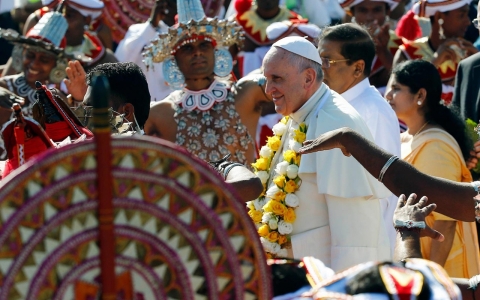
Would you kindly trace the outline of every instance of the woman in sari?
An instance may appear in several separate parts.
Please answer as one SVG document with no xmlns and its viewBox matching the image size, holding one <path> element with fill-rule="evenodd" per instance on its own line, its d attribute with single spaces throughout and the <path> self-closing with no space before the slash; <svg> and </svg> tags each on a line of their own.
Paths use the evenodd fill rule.
<svg viewBox="0 0 480 300">
<path fill-rule="evenodd" d="M 459 115 L 451 108 L 444 106 L 441 101 L 442 85 L 440 76 L 434 65 L 429 62 L 421 60 L 412 60 L 401 63 L 395 67 L 390 78 L 391 88 L 386 97 L 399 118 L 407 124 L 408 130 L 401 134 L 401 157 L 423 173 L 460 182 L 472 182 L 472 177 L 465 164 L 465 158 L 469 158 L 469 152 L 472 147 L 463 122 Z M 440 242 L 425 238 L 421 239 L 422 254 L 424 258 L 437 262 L 445 268 L 451 277 L 468 278 L 480 273 L 480 264 L 478 242 L 476 230 L 474 223 L 460 222 L 435 212 L 427 217 L 426 221 L 429 226 L 445 234 L 445 242 Z"/>
</svg>

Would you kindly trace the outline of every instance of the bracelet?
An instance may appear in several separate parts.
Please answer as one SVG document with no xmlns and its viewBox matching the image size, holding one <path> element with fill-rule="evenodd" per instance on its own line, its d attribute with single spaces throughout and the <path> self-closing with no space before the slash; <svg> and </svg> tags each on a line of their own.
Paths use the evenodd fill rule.
<svg viewBox="0 0 480 300">
<path fill-rule="evenodd" d="M 469 289 L 476 290 L 478 285 L 480 282 L 480 275 L 477 275 L 473 276 L 473 277 L 469 279 Z"/>
<path fill-rule="evenodd" d="M 393 155 L 393 156 L 389 158 L 389 159 L 385 164 L 381 170 L 378 179 L 378 181 L 381 182 L 383 181 L 383 176 L 384 178 L 385 173 L 392 163 L 393 164 L 396 160 L 400 159 L 397 156 Z"/>
<path fill-rule="evenodd" d="M 426 225 L 424 221 L 418 221 L 406 220 L 408 221 L 395 220 L 394 223 L 394 227 L 397 231 L 408 230 L 421 230 L 426 228 Z"/>
<path fill-rule="evenodd" d="M 225 169 L 223 173 L 223 176 L 226 181 L 228 175 L 231 170 L 232 169 L 237 166 L 241 166 L 244 167 L 244 165 L 240 163 L 233 163 L 231 164 L 227 167 Z"/>
<path fill-rule="evenodd" d="M 480 181 L 473 181 L 475 182 L 471 182 L 471 185 L 474 189 L 476 193 L 477 191 L 477 194 L 480 194 Z"/>
</svg>

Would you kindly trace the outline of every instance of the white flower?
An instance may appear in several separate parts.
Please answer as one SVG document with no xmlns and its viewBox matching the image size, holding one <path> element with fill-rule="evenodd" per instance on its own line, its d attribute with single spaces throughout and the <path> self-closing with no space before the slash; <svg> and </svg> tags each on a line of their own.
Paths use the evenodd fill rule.
<svg viewBox="0 0 480 300">
<path fill-rule="evenodd" d="M 287 170 L 287 168 L 289 165 L 289 163 L 285 161 L 281 161 L 283 162 L 278 163 L 275 169 L 275 172 L 280 175 L 285 175 Z"/>
<path fill-rule="evenodd" d="M 268 220 L 268 225 L 270 228 L 270 229 L 274 230 L 278 228 L 277 219 L 275 218 L 270 218 L 269 222 Z"/>
<path fill-rule="evenodd" d="M 277 254 L 281 249 L 281 246 L 277 243 L 271 243 L 271 251 L 272 249 L 271 253 L 273 254 Z"/>
<path fill-rule="evenodd" d="M 294 140 L 291 140 L 289 143 L 289 148 L 294 151 L 296 152 L 294 153 L 298 153 L 300 148 L 302 147 L 302 144 Z"/>
<path fill-rule="evenodd" d="M 256 174 L 259 179 L 261 180 L 262 184 L 264 184 L 268 181 L 269 177 L 269 173 L 265 171 L 258 171 Z"/>
<path fill-rule="evenodd" d="M 287 249 L 281 249 L 281 250 L 277 252 L 277 257 L 286 257 L 288 256 L 288 252 Z"/>
<path fill-rule="evenodd" d="M 299 198 L 293 193 L 288 193 L 286 196 L 285 200 L 285 204 L 290 207 L 294 208 L 299 206 Z"/>
<path fill-rule="evenodd" d="M 297 165 L 291 164 L 293 165 L 289 165 L 286 169 L 286 173 L 289 179 L 294 179 L 298 176 L 298 172 L 299 168 Z"/>
<path fill-rule="evenodd" d="M 272 196 L 276 195 L 276 194 L 281 191 L 280 190 L 277 186 L 278 185 L 274 185 L 272 186 L 267 190 L 266 195 L 268 198 L 272 198 Z"/>
<path fill-rule="evenodd" d="M 277 124 L 273 126 L 272 130 L 275 135 L 278 136 L 282 136 L 285 132 L 287 128 L 285 124 L 281 123 L 277 123 Z"/>
<path fill-rule="evenodd" d="M 260 200 L 261 199 L 257 199 L 253 201 L 253 204 L 255 208 L 257 211 L 261 211 L 263 206 L 264 206 L 266 201 L 264 200 L 266 199 Z"/>
<path fill-rule="evenodd" d="M 268 252 L 272 253 L 273 248 L 273 244 L 268 240 L 265 238 L 261 237 L 260 239 L 262 244 L 265 251 Z"/>
<path fill-rule="evenodd" d="M 265 224 L 269 222 L 270 219 L 274 216 L 273 213 L 269 212 L 268 213 L 264 213 L 262 217 L 262 223 L 266 223 Z"/>
<path fill-rule="evenodd" d="M 278 222 L 278 232 L 283 235 L 285 235 L 290 234 L 293 230 L 293 225 L 282 220 L 283 221 Z"/>
<path fill-rule="evenodd" d="M 266 158 L 270 158 L 273 153 L 273 151 L 267 146 L 263 146 L 260 150 L 260 156 Z"/>
</svg>

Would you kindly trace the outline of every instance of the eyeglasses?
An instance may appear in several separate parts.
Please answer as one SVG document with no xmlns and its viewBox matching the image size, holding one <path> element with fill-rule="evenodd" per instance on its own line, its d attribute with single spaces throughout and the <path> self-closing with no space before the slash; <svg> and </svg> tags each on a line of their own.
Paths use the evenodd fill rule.
<svg viewBox="0 0 480 300">
<path fill-rule="evenodd" d="M 322 65 L 323 68 L 330 68 L 331 65 L 336 63 L 338 62 L 349 61 L 350 59 L 331 60 L 327 58 L 323 57 L 321 57 Z"/>
<path fill-rule="evenodd" d="M 480 29 L 479 23 L 479 19 L 477 18 L 473 20 L 472 21 L 472 22 L 475 28 Z"/>
</svg>

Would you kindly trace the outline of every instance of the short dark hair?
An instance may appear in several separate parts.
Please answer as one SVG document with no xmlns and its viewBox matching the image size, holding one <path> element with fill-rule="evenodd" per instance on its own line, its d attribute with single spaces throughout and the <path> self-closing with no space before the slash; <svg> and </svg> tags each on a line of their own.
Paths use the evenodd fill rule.
<svg viewBox="0 0 480 300">
<path fill-rule="evenodd" d="M 130 62 L 117 62 L 115 63 L 106 63 L 95 66 L 87 75 L 87 84 L 91 86 L 93 76 L 97 74 L 104 75 L 108 80 L 110 88 L 110 99 L 113 103 L 113 109 L 116 110 L 122 105 L 128 103 L 133 104 L 135 116 L 139 125 L 142 129 L 149 115 L 150 105 L 150 100 L 151 100 L 147 82 L 144 74 L 137 64 Z"/>
<path fill-rule="evenodd" d="M 341 49 L 341 55 L 347 59 L 349 59 L 346 64 L 350 65 L 359 60 L 363 60 L 365 63 L 364 75 L 368 77 L 370 74 L 372 63 L 375 56 L 375 45 L 368 31 L 363 27 L 354 23 L 346 23 L 325 28 L 320 37 L 320 41 L 326 40 L 334 42 L 338 42 L 342 44 Z"/>
</svg>

